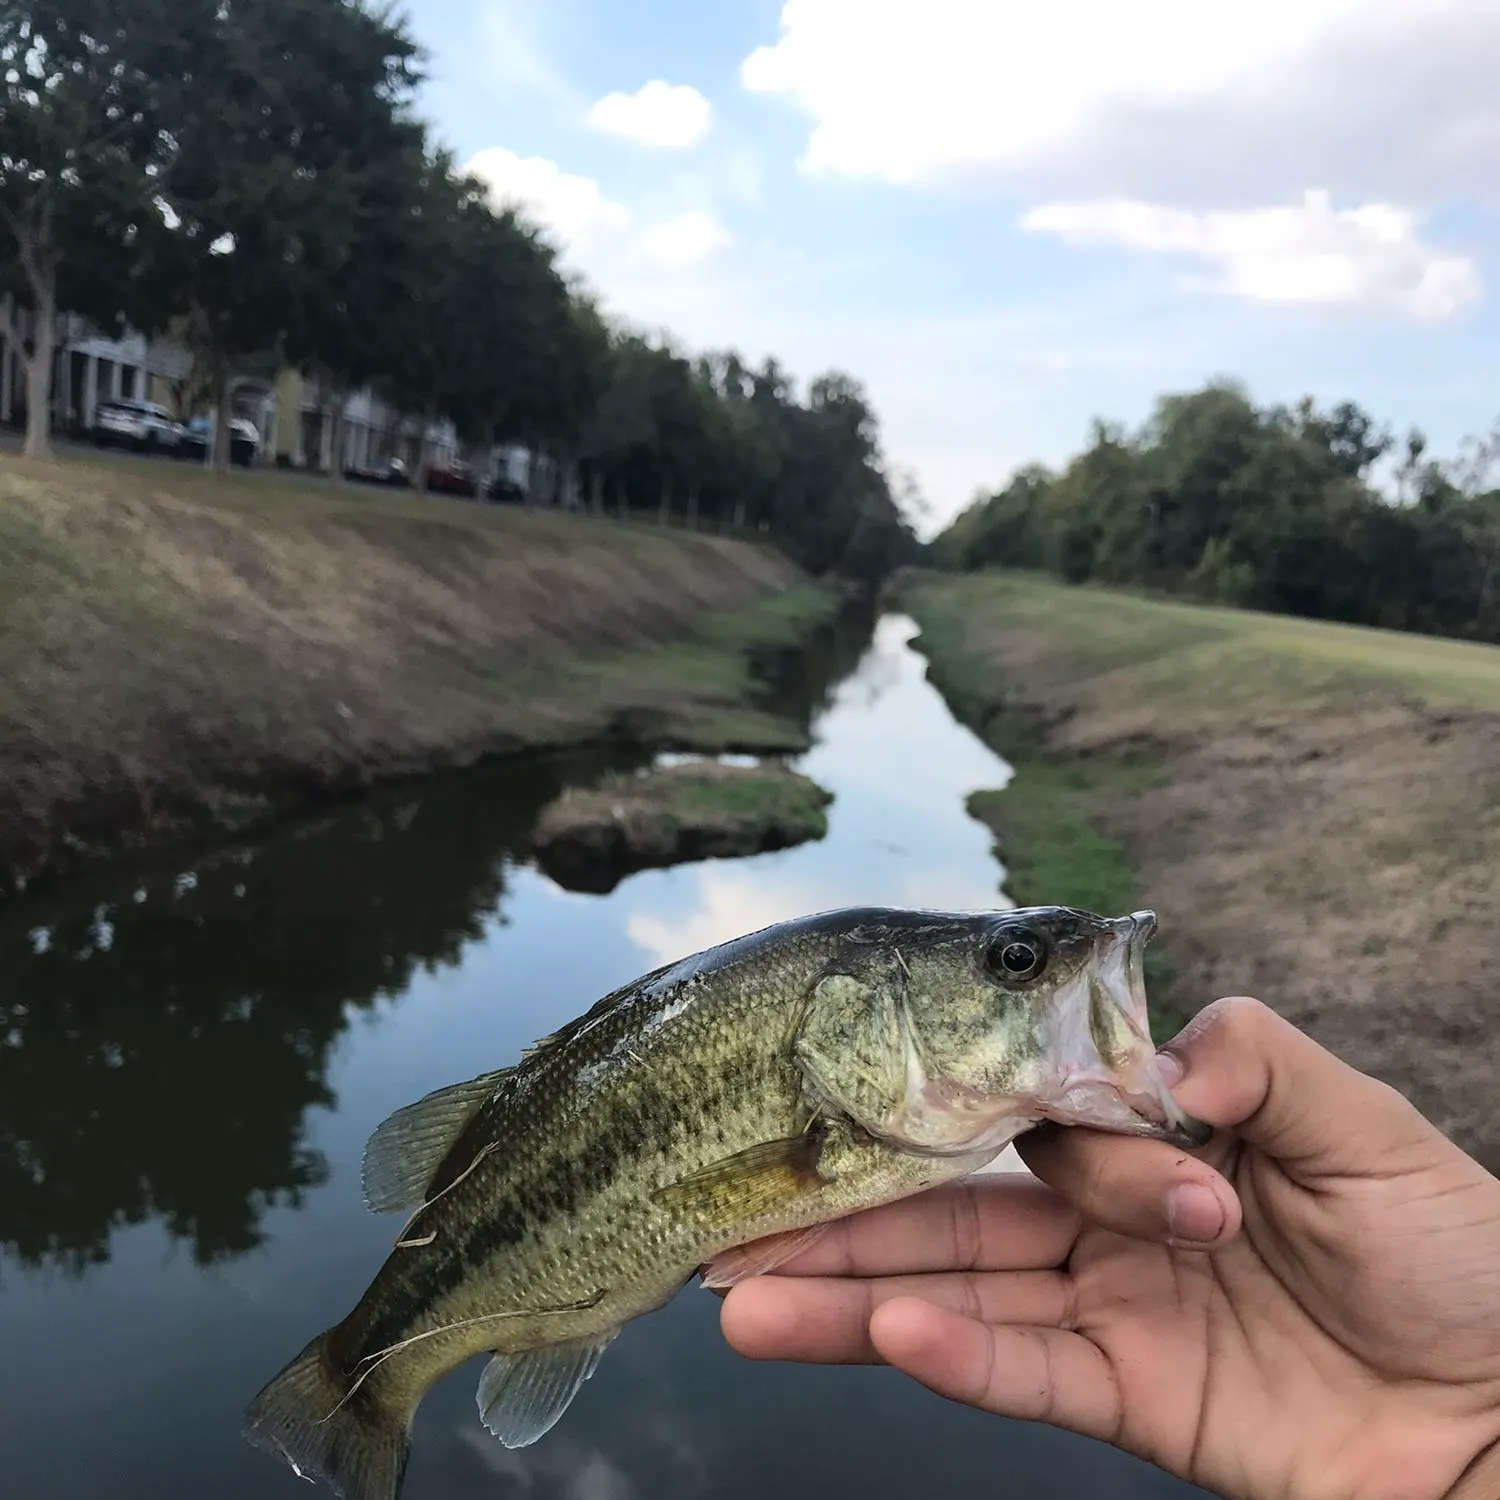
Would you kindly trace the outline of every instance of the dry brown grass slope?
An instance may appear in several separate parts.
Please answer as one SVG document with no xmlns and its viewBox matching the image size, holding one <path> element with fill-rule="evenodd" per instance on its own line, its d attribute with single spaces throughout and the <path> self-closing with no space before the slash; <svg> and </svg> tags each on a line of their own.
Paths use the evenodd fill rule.
<svg viewBox="0 0 1500 1500">
<path fill-rule="evenodd" d="M 1181 1014 L 1226 993 L 1255 993 L 1356 1065 L 1392 1083 L 1491 1168 L 1500 1166 L 1500 978 L 1500 648 L 1139 598 L 1013 574 L 925 579 L 910 592 L 933 661 L 964 714 L 1017 762 L 1013 785 L 978 808 L 998 831 L 1001 855 L 1028 876 L 1024 900 L 1055 900 L 1082 855 L 1112 850 L 1129 860 L 1129 899 L 1158 908 L 1175 977 L 1160 997 Z"/>
<path fill-rule="evenodd" d="M 356 787 L 378 778 L 470 762 L 485 754 L 594 738 L 628 721 L 672 740 L 775 740 L 789 731 L 746 711 L 735 675 L 681 646 L 714 613 L 805 593 L 798 570 L 774 549 L 728 539 L 252 476 L 221 480 L 157 463 L 95 462 L 43 465 L 0 456 L 0 883 L 126 838 L 192 826 L 239 824 L 275 805 Z"/>
</svg>

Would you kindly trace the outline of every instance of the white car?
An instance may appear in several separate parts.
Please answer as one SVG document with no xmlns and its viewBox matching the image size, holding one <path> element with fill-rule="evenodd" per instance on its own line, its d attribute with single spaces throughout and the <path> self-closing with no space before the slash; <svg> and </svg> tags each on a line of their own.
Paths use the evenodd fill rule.
<svg viewBox="0 0 1500 1500">
<path fill-rule="evenodd" d="M 158 403 L 129 399 L 107 399 L 96 404 L 92 439 L 99 446 L 118 444 L 146 451 L 175 452 L 181 442 L 185 429 Z"/>
</svg>

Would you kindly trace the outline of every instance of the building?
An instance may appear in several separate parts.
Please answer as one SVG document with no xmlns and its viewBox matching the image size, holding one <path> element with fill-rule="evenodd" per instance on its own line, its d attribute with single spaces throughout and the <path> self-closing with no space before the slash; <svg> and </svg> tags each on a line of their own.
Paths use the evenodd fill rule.
<svg viewBox="0 0 1500 1500">
<path fill-rule="evenodd" d="M 129 331 L 116 338 L 106 337 L 77 314 L 63 313 L 57 319 L 57 344 L 51 389 L 53 431 L 83 439 L 92 431 L 99 402 L 112 399 L 151 399 L 184 421 L 199 413 L 184 410 L 192 355 L 172 342 Z M 251 421 L 261 435 L 261 460 L 287 467 L 328 472 L 334 467 L 335 422 L 332 403 L 313 382 L 293 369 L 283 369 L 272 379 L 239 373 L 230 379 L 231 414 Z M 343 401 L 342 451 L 338 456 L 339 470 L 381 468 L 395 457 L 413 471 L 420 462 L 424 423 L 385 405 L 371 391 L 349 393 Z M 26 381 L 23 362 L 4 334 L 10 319 L 0 319 L 0 426 L 25 426 Z M 461 449 L 451 423 L 442 421 L 427 428 L 429 457 L 436 462 L 452 461 Z M 30 312 L 21 308 L 15 317 L 23 337 L 29 333 Z"/>
<path fill-rule="evenodd" d="M 334 467 L 336 428 L 334 405 L 337 398 L 321 391 L 316 381 L 288 367 L 278 374 L 271 395 L 268 425 L 262 428 L 265 451 L 279 466 L 329 471 Z M 339 470 L 379 470 L 396 458 L 414 471 L 420 462 L 424 424 L 419 418 L 406 415 L 385 404 L 369 389 L 347 394 L 342 404 L 342 437 Z M 461 448 L 451 423 L 443 421 L 427 427 L 428 453 L 433 462 L 448 462 L 458 457 Z"/>
</svg>

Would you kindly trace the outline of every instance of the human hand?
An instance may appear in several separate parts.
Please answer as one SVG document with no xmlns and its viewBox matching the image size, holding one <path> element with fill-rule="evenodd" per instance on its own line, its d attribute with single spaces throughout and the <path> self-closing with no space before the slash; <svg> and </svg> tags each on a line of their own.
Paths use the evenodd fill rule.
<svg viewBox="0 0 1500 1500">
<path fill-rule="evenodd" d="M 1255 1000 L 1216 1002 L 1163 1049 L 1184 1067 L 1174 1092 L 1189 1113 L 1220 1128 L 1200 1153 L 1077 1128 L 1048 1128 L 1023 1135 L 1016 1146 L 1040 1182 L 1018 1175 L 976 1178 L 840 1221 L 798 1259 L 730 1290 L 721 1311 L 725 1339 L 746 1357 L 836 1363 L 887 1362 L 944 1396 L 1001 1414 L 1051 1423 L 1112 1443 L 1231 1500 L 1493 1500 L 1500 1496 L 1500 1182 L 1450 1142 L 1395 1091 L 1349 1067 Z"/>
</svg>

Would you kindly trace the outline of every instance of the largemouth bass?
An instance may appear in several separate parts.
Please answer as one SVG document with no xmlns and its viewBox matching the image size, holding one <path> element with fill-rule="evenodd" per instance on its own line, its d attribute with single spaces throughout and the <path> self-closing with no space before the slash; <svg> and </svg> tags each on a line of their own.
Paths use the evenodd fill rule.
<svg viewBox="0 0 1500 1500">
<path fill-rule="evenodd" d="M 1184 1115 L 1160 1079 L 1148 1027 L 1141 952 L 1157 924 L 1149 911 L 1115 920 L 1056 906 L 972 914 L 861 908 L 790 920 L 658 969 L 608 995 L 508 1067 L 438 1091 L 390 1116 L 368 1140 L 363 1178 L 368 1207 L 412 1214 L 355 1310 L 313 1341 L 260 1392 L 247 1411 L 246 1436 L 350 1500 L 395 1500 L 405 1471 L 413 1415 L 430 1385 L 475 1354 L 491 1353 L 477 1392 L 482 1423 L 508 1448 L 531 1444 L 555 1424 L 625 1323 L 664 1305 L 700 1268 L 719 1287 L 773 1268 L 803 1248 L 828 1222 L 968 1174 L 989 1162 L 1020 1132 L 1046 1119 L 1201 1146 L 1209 1131 Z"/>
</svg>

